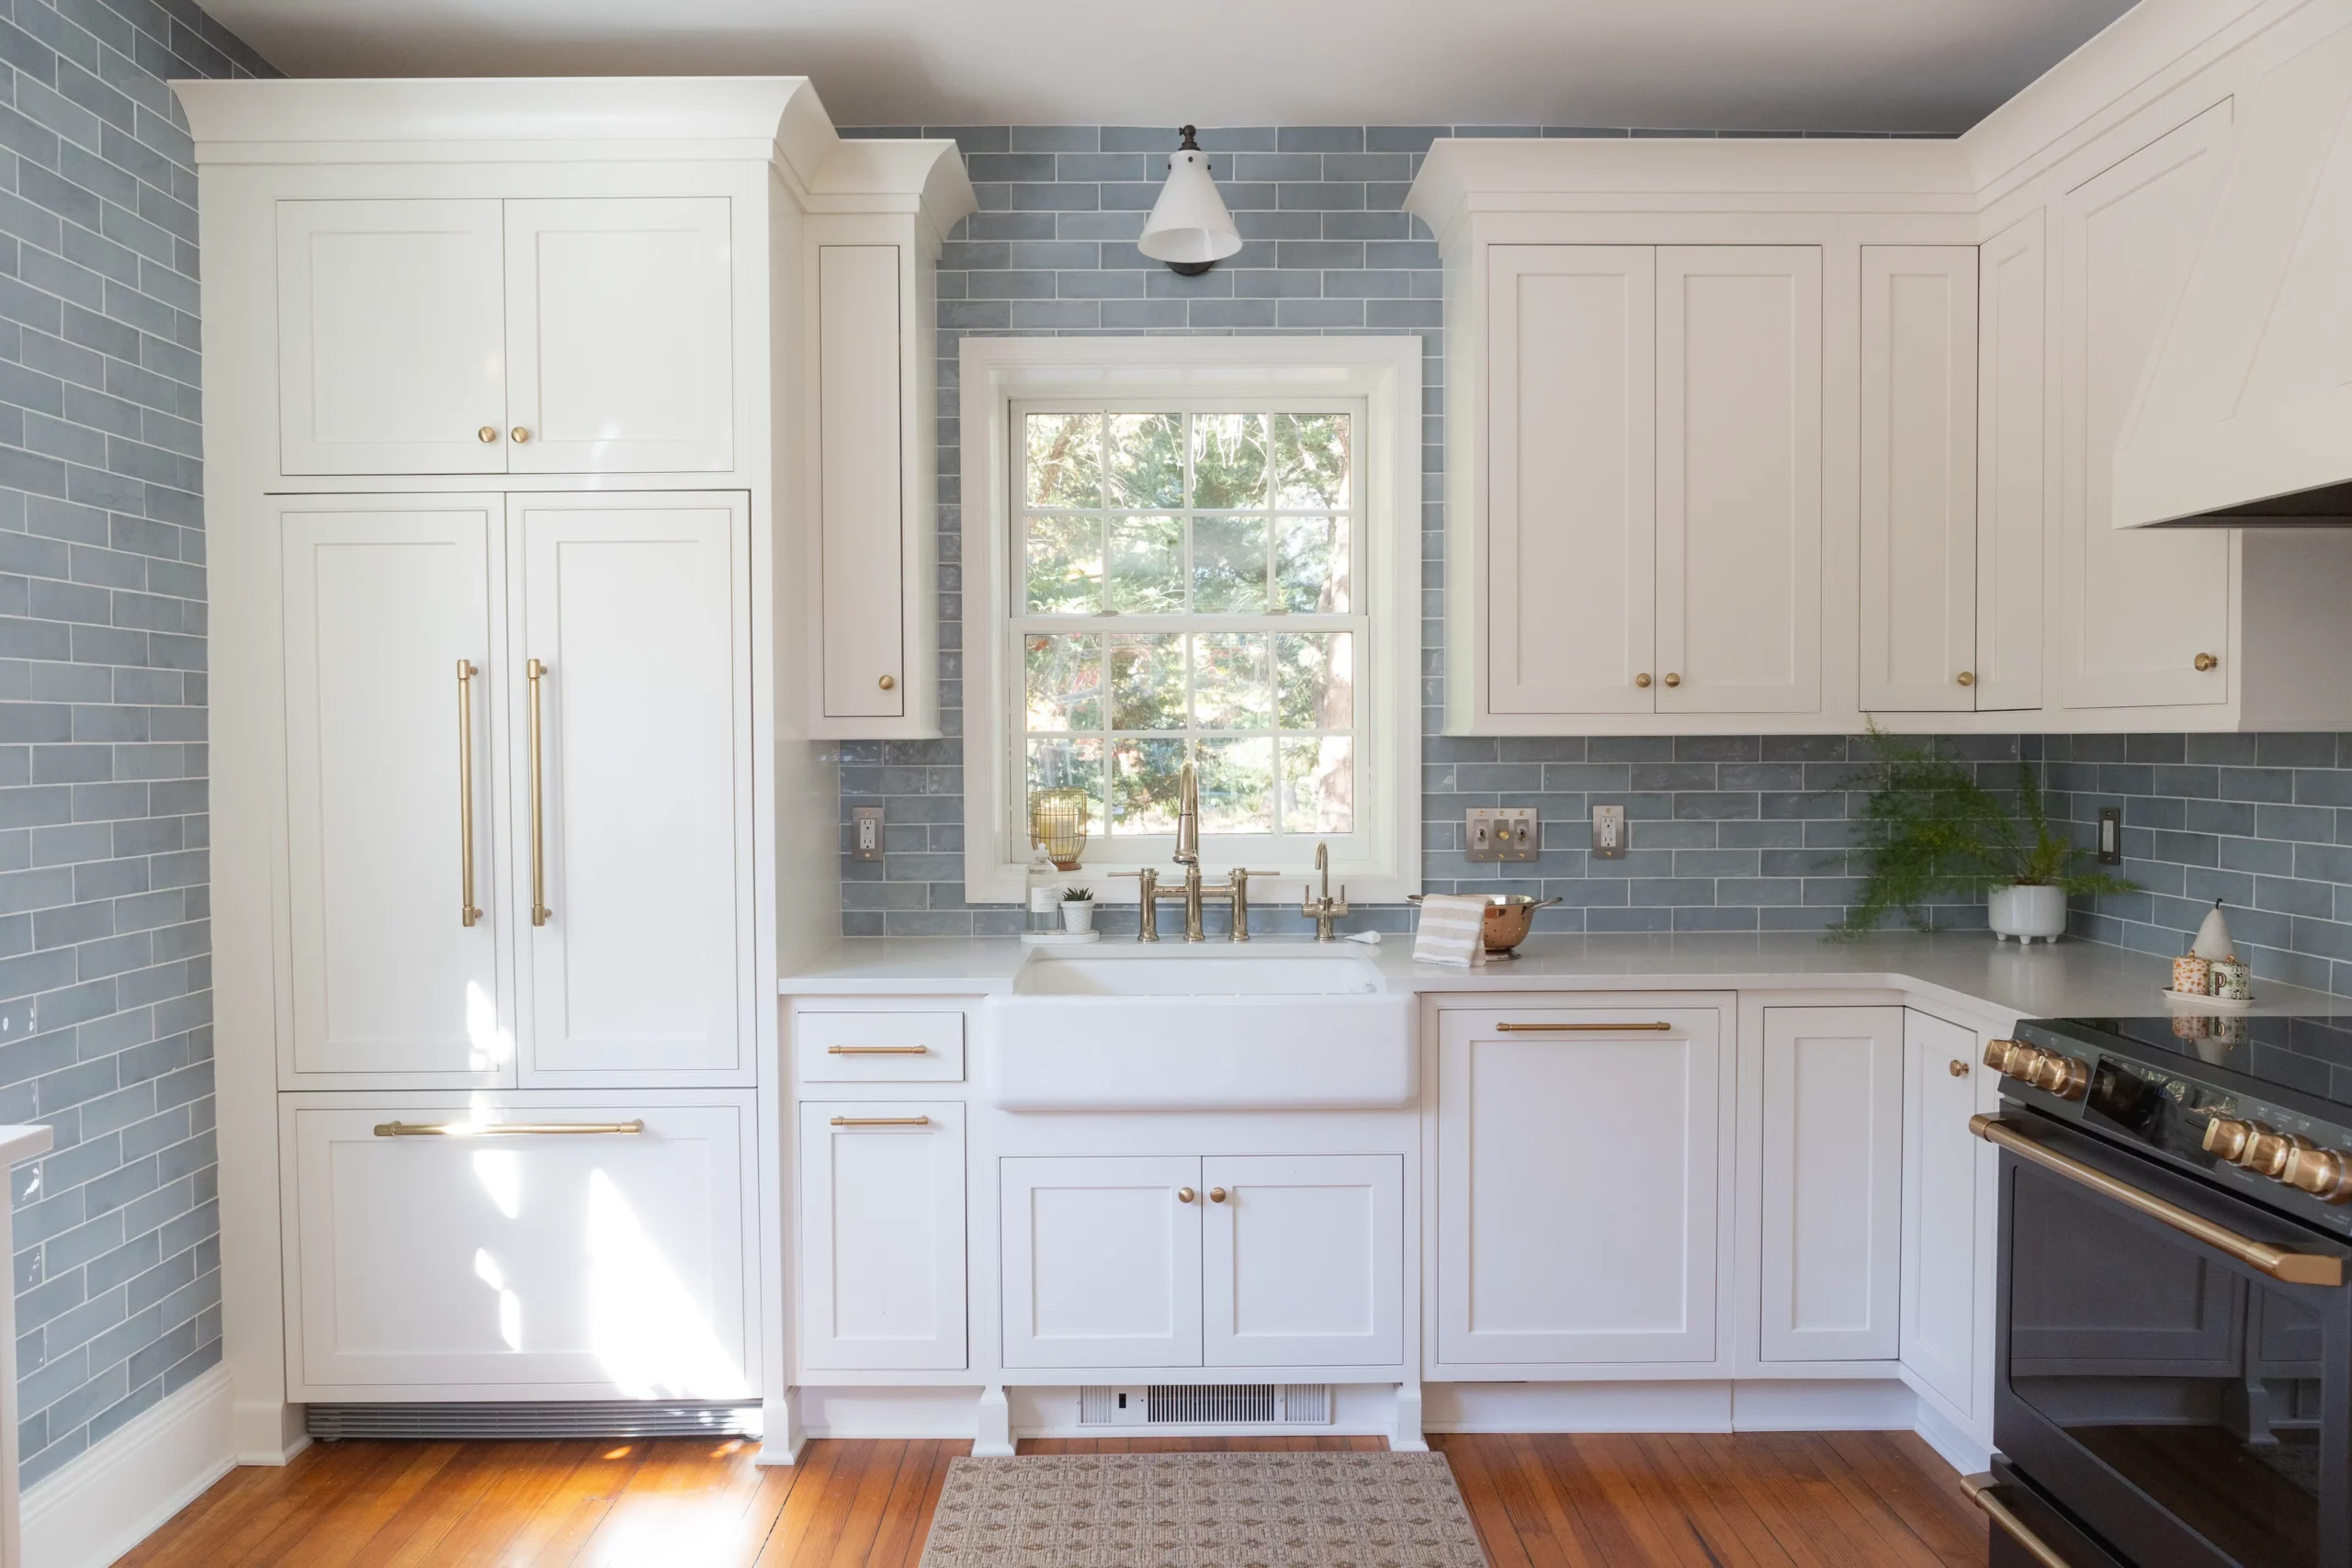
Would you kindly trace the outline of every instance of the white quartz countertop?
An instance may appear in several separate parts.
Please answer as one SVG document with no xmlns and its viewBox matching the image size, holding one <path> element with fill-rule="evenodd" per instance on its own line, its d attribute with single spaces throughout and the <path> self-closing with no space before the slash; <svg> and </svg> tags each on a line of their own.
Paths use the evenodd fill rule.
<svg viewBox="0 0 2352 1568">
<path fill-rule="evenodd" d="M 1806 934 L 1645 936 L 1533 935 L 1521 946 L 1521 958 L 1470 971 L 1412 963 L 1410 937 L 1387 936 L 1378 947 L 1345 946 L 1377 965 L 1392 991 L 1444 993 L 1654 989 L 1890 989 L 2023 1018 L 2141 1016 L 2164 1010 L 2158 993 L 2170 979 L 2166 959 L 2076 940 L 2025 948 L 1979 933 L 1939 935 L 1889 933 L 1836 944 Z M 1011 991 L 1014 972 L 1033 950 L 1011 939 L 845 939 L 784 976 L 779 989 L 786 996 L 980 996 Z M 2324 1014 L 2340 1010 L 2337 998 L 2300 987 L 2258 980 L 2255 1010 L 2263 1013 Z M 1303 939 L 1261 939 L 1252 949 L 1306 944 Z M 1214 940 L 1196 951 L 1216 953 L 1227 945 Z M 1123 938 L 1105 937 L 1104 947 L 1124 946 Z"/>
</svg>

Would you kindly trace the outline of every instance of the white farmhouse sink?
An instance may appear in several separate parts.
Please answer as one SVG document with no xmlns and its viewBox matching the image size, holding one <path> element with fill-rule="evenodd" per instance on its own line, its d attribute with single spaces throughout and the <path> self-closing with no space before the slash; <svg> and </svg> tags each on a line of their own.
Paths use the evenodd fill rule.
<svg viewBox="0 0 2352 1568">
<path fill-rule="evenodd" d="M 1012 994 L 988 998 L 981 1006 L 981 1084 L 988 1100 L 1003 1109 L 1021 1111 L 1388 1110 L 1411 1103 L 1418 1088 L 1410 995 L 1389 993 L 1378 969 L 1353 952 L 1298 945 L 1139 945 L 1067 953 L 1041 948 L 1015 974 Z"/>
</svg>

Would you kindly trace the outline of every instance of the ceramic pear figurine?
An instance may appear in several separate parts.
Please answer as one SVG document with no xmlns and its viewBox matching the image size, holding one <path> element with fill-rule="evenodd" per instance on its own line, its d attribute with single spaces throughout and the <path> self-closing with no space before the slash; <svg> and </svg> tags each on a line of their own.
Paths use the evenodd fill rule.
<svg viewBox="0 0 2352 1568">
<path fill-rule="evenodd" d="M 2205 916 L 2191 948 L 2192 954 L 2211 962 L 2233 958 L 2234 953 L 2226 921 L 2222 913 L 2222 900 L 2217 899 L 2212 909 Z"/>
</svg>

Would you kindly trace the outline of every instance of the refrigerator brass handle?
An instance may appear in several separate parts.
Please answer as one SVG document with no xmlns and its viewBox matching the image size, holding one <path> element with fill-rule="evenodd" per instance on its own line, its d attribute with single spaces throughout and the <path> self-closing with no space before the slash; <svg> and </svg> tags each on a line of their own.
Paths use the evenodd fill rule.
<svg viewBox="0 0 2352 1568">
<path fill-rule="evenodd" d="M 931 1120 L 926 1114 L 910 1117 L 882 1117 L 858 1118 L 837 1116 L 831 1118 L 831 1126 L 849 1128 L 868 1127 L 919 1127 L 931 1125 Z"/>
<path fill-rule="evenodd" d="M 1963 1477 L 1962 1483 L 1972 1502 L 1999 1529 L 2007 1535 L 2042 1568 L 2074 1568 L 2073 1564 L 2040 1538 L 1993 1493 L 1997 1479 L 1989 1473 Z"/>
<path fill-rule="evenodd" d="M 481 919 L 481 911 L 475 902 L 475 863 L 471 729 L 471 679 L 480 671 L 470 661 L 460 659 L 456 663 L 458 700 L 458 781 L 460 796 L 461 881 L 460 925 L 470 929 Z"/>
<path fill-rule="evenodd" d="M 906 1055 L 929 1054 L 929 1047 L 924 1045 L 854 1045 L 834 1044 L 828 1047 L 828 1054 L 838 1055 Z"/>
<path fill-rule="evenodd" d="M 1500 1032 L 1670 1032 L 1675 1026 L 1667 1021 L 1635 1022 L 1579 1022 L 1531 1023 L 1500 1022 L 1495 1026 Z"/>
<path fill-rule="evenodd" d="M 375 1125 L 373 1131 L 376 1137 L 417 1137 L 421 1136 L 479 1137 L 563 1135 L 635 1135 L 645 1132 L 645 1122 L 641 1119 L 609 1122 L 476 1122 L 408 1123 L 397 1121 Z"/>
<path fill-rule="evenodd" d="M 2335 1257 L 2293 1250 L 2254 1240 L 2045 1146 L 1994 1116 L 1980 1114 L 1970 1118 L 1970 1131 L 1984 1140 L 2075 1182 L 2194 1238 L 2268 1276 L 2288 1283 L 2336 1287 L 2345 1284 L 2343 1260 Z"/>
<path fill-rule="evenodd" d="M 532 903 L 531 919 L 534 927 L 545 926 L 552 912 L 546 903 L 545 882 L 543 759 L 543 682 L 548 668 L 537 659 L 530 659 L 526 665 L 529 709 L 528 721 Z"/>
</svg>

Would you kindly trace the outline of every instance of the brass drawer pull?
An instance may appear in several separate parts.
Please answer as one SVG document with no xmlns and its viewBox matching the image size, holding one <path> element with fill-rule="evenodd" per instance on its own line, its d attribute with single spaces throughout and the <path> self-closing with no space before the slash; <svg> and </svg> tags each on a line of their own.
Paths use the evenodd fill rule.
<svg viewBox="0 0 2352 1568">
<path fill-rule="evenodd" d="M 1646 1022 L 1548 1022 L 1528 1023 L 1500 1022 L 1496 1027 L 1500 1032 L 1670 1032 L 1675 1026 L 1666 1021 Z"/>
<path fill-rule="evenodd" d="M 483 1137 L 560 1135 L 635 1135 L 645 1132 L 645 1122 L 641 1119 L 613 1122 L 477 1122 L 407 1123 L 396 1121 L 376 1125 L 373 1131 L 376 1137 L 415 1137 L 420 1136 Z"/>
<path fill-rule="evenodd" d="M 461 659 L 456 661 L 459 713 L 458 781 L 460 793 L 461 883 L 460 922 L 463 927 L 470 929 L 481 919 L 481 911 L 475 902 L 475 861 L 471 728 L 471 680 L 479 671 L 471 662 Z"/>
<path fill-rule="evenodd" d="M 529 770 L 532 903 L 531 919 L 534 927 L 545 926 L 552 912 L 546 903 L 545 885 L 542 689 L 548 667 L 534 658 L 526 662 L 528 694 L 528 755 Z"/>
<path fill-rule="evenodd" d="M 931 1120 L 926 1114 L 910 1117 L 887 1117 L 857 1118 L 836 1116 L 831 1118 L 831 1126 L 847 1128 L 872 1127 L 918 1127 L 931 1125 Z"/>
<path fill-rule="evenodd" d="M 2254 1240 L 2047 1147 L 1994 1116 L 1980 1114 L 1970 1118 L 1970 1131 L 1983 1139 L 2185 1234 L 2268 1276 L 2290 1283 L 2338 1287 L 2345 1284 L 2343 1260 L 2337 1257 L 2293 1250 Z"/>
<path fill-rule="evenodd" d="M 1971 1499 L 1991 1522 L 2018 1544 L 2041 1568 L 2075 1568 L 2071 1563 L 2035 1534 L 1992 1492 L 1996 1479 L 1989 1473 L 1962 1477 L 1962 1484 Z"/>
<path fill-rule="evenodd" d="M 854 1045 L 834 1044 L 827 1048 L 829 1055 L 906 1055 L 929 1054 L 930 1047 L 922 1045 Z"/>
</svg>

